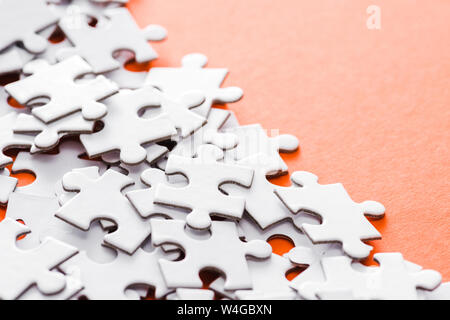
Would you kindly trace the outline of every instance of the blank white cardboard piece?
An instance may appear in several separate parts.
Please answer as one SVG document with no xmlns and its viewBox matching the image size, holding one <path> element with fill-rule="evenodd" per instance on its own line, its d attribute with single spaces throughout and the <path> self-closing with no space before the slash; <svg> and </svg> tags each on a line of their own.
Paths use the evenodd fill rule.
<svg viewBox="0 0 450 320">
<path fill-rule="evenodd" d="M 154 25 L 149 25 L 142 30 L 138 26 L 127 9 L 123 8 L 115 8 L 104 11 L 104 14 L 109 20 L 93 28 L 85 21 L 68 16 L 63 17 L 58 24 L 75 47 L 62 50 L 59 54 L 60 60 L 73 54 L 77 54 L 84 58 L 93 68 L 95 73 L 101 73 L 120 68 L 120 63 L 113 58 L 114 53 L 119 50 L 130 50 L 135 54 L 135 58 L 138 63 L 148 62 L 157 58 L 157 54 L 147 41 L 158 41 L 163 40 L 166 36 L 166 30 L 160 26 Z M 96 49 L 100 46 L 102 50 Z"/>
<path fill-rule="evenodd" d="M 51 25 L 57 23 L 58 18 L 50 9 L 44 0 L 2 0 L 0 3 L 0 30 L 9 30 L 6 32 L 2 32 L 0 36 L 0 51 L 17 42 L 21 42 L 26 49 L 31 52 L 38 53 L 44 51 L 47 46 L 46 39 L 38 35 L 38 32 Z"/>
<path fill-rule="evenodd" d="M 231 184 L 221 186 L 221 190 L 223 190 L 228 194 L 241 196 L 245 198 L 245 210 L 262 229 L 264 229 L 277 222 L 290 217 L 291 213 L 289 211 L 275 194 L 274 191 L 277 186 L 271 183 L 266 179 L 269 173 L 277 170 L 278 166 L 273 164 L 269 158 L 263 154 L 258 154 L 238 161 L 237 164 L 246 167 L 252 168 L 255 172 L 251 187 L 249 188 L 239 188 Z"/>
<path fill-rule="evenodd" d="M 126 293 L 126 289 L 134 285 L 147 285 L 155 288 L 155 298 L 161 298 L 171 291 L 167 288 L 160 270 L 158 262 L 160 258 L 171 259 L 176 259 L 179 255 L 176 253 L 165 254 L 161 249 L 157 248 L 150 253 L 140 249 L 131 256 L 124 253 L 119 253 L 116 259 L 107 263 L 97 263 L 93 261 L 83 252 L 60 266 L 60 269 L 67 273 L 74 273 L 79 275 L 80 281 L 84 287 L 81 293 L 91 300 L 115 300 L 140 299 L 139 295 Z"/>
<path fill-rule="evenodd" d="M 106 100 L 108 108 L 108 114 L 101 120 L 104 124 L 103 129 L 92 134 L 81 135 L 80 139 L 90 157 L 98 156 L 111 151 L 120 150 L 120 160 L 126 164 L 133 165 L 137 164 L 145 160 L 147 156 L 147 152 L 143 145 L 147 143 L 164 140 L 176 134 L 176 130 L 174 125 L 167 114 L 163 114 L 147 119 L 138 116 L 138 112 L 145 107 L 156 106 L 160 106 L 162 102 L 161 95 L 152 88 L 145 87 L 137 90 L 122 90 L 117 94 Z"/>
<path fill-rule="evenodd" d="M 29 77 L 9 84 L 5 87 L 7 92 L 17 100 L 20 104 L 25 105 L 36 98 L 43 97 L 49 97 L 50 101 L 46 104 L 42 106 L 37 106 L 32 109 L 33 115 L 46 123 L 56 120 L 77 111 L 81 110 L 84 118 L 88 120 L 94 120 L 102 117 L 107 113 L 106 106 L 98 101 L 107 97 L 116 92 L 118 88 L 116 84 L 102 76 L 98 76 L 93 80 L 76 83 L 76 79 L 93 71 L 90 65 L 79 56 L 73 56 L 63 61 L 53 65 L 44 60 L 35 60 L 27 64 L 24 68 L 24 73 L 31 74 Z"/>
<path fill-rule="evenodd" d="M 209 268 L 223 272 L 226 278 L 224 286 L 226 290 L 248 289 L 252 287 L 247 261 L 247 256 L 251 256 L 257 259 L 264 259 L 269 257 L 271 253 L 271 248 L 269 244 L 260 240 L 244 242 L 239 239 L 235 222 L 213 221 L 210 228 L 210 237 L 206 239 L 197 239 L 187 233 L 185 221 L 171 220 L 151 219 L 152 231 L 152 243 L 157 246 L 167 243 L 179 245 L 185 251 L 185 258 L 180 261 L 168 261 L 160 258 L 160 266 L 168 287 L 201 288 L 202 282 L 199 277 L 199 271 Z"/>
<path fill-rule="evenodd" d="M 118 226 L 116 230 L 104 236 L 104 243 L 132 255 L 140 246 L 150 234 L 150 226 L 149 222 L 142 219 L 129 202 L 121 192 L 125 187 L 134 183 L 132 179 L 109 168 L 100 178 L 93 179 L 82 172 L 76 171 L 72 171 L 64 175 L 63 180 L 64 189 L 68 191 L 78 192 L 78 194 L 67 202 L 57 211 L 56 216 L 68 223 L 85 231 L 89 230 L 92 221 L 104 219 L 112 221 Z"/>
<path fill-rule="evenodd" d="M 303 210 L 318 215 L 323 219 L 321 225 L 311 225 L 304 222 L 301 226 L 302 230 L 309 236 L 314 243 L 333 242 L 340 242 L 343 246 L 343 251 L 351 257 L 357 259 L 362 259 L 368 256 L 372 247 L 363 243 L 362 240 L 380 239 L 381 235 L 366 218 L 365 215 L 376 218 L 380 218 L 384 216 L 385 209 L 383 205 L 374 201 L 365 201 L 361 203 L 354 202 L 340 183 L 325 185 L 321 185 L 317 182 L 319 178 L 310 172 L 297 171 L 291 175 L 291 179 L 293 186 L 289 188 L 280 187 L 275 190 L 276 194 L 294 215 Z"/>
<path fill-rule="evenodd" d="M 83 149 L 79 142 L 75 141 L 66 141 L 59 145 L 59 154 L 31 154 L 27 152 L 20 152 L 17 156 L 12 168 L 12 173 L 17 173 L 23 171 L 30 171 L 34 173 L 37 179 L 30 184 L 17 188 L 17 192 L 41 196 L 54 196 L 57 182 L 69 171 L 73 168 L 88 167 L 95 165 L 100 166 L 103 170 L 105 166 L 99 161 L 86 160 L 79 157 L 84 153 Z"/>
<path fill-rule="evenodd" d="M 31 286 L 36 285 L 43 294 L 54 294 L 64 289 L 66 284 L 64 276 L 51 270 L 77 253 L 77 249 L 73 247 L 51 238 L 47 238 L 40 246 L 32 250 L 24 251 L 17 248 L 15 243 L 17 237 L 30 232 L 29 228 L 9 218 L 5 218 L 0 224 L 0 259 L 2 262 L 2 271 L 0 274 L 0 297 L 3 299 L 13 299 L 17 298 Z"/>
<path fill-rule="evenodd" d="M 92 259 L 98 262 L 108 262 L 113 260 L 116 255 L 116 251 L 102 245 L 103 239 L 107 232 L 102 229 L 98 223 L 93 223 L 87 233 L 64 222 L 54 216 L 59 208 L 56 197 L 44 197 L 18 193 L 13 193 L 7 209 L 6 216 L 11 219 L 24 221 L 22 222 L 33 231 L 24 238 L 17 242 L 17 246 L 22 249 L 31 249 L 37 247 L 46 237 L 50 237 L 71 245 L 80 250 L 86 251 Z"/>
<path fill-rule="evenodd" d="M 166 176 L 164 171 L 154 168 L 150 168 L 142 172 L 140 178 L 146 189 L 133 190 L 126 193 L 126 196 L 137 211 L 143 218 L 147 218 L 153 215 L 159 215 L 175 219 L 185 219 L 186 213 L 177 208 L 175 208 L 159 205 L 154 202 L 156 191 L 159 185 L 171 185 Z M 183 184 L 178 183 L 175 186 Z"/>
<path fill-rule="evenodd" d="M 235 183 L 247 188 L 251 185 L 253 177 L 253 169 L 231 164 L 217 162 L 223 158 L 223 151 L 212 145 L 203 145 L 198 148 L 198 157 L 194 158 L 187 158 L 174 155 L 170 155 L 166 168 L 166 174 L 170 175 L 175 174 L 181 174 L 187 177 L 189 182 L 187 186 L 183 187 L 174 187 L 163 184 L 159 184 L 156 191 L 154 202 L 160 204 L 190 209 L 192 210 L 186 218 L 187 224 L 196 229 L 207 229 L 211 224 L 211 220 L 210 215 L 219 215 L 233 219 L 237 219 L 241 217 L 244 211 L 245 199 L 240 197 L 227 196 L 219 191 L 219 186 L 225 183 Z"/>
<path fill-rule="evenodd" d="M 151 68 L 147 78 L 146 83 L 157 87 L 168 94 L 173 97 L 181 97 L 185 92 L 193 90 L 201 90 L 207 99 L 198 107 L 194 110 L 206 118 L 213 103 L 226 103 L 235 102 L 241 99 L 243 93 L 242 89 L 235 87 L 220 88 L 229 70 L 222 68 L 204 68 L 207 62 L 207 56 L 197 53 L 192 53 L 183 57 L 182 62 L 182 66 L 177 68 L 165 67 L 159 67 Z"/>
</svg>

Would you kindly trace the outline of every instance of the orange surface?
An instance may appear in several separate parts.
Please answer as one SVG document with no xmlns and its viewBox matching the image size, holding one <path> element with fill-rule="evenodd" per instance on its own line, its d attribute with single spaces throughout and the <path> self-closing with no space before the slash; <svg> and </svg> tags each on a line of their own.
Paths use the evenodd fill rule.
<svg viewBox="0 0 450 320">
<path fill-rule="evenodd" d="M 227 106 L 235 112 L 241 124 L 260 123 L 267 129 L 279 129 L 283 133 L 294 134 L 300 138 L 301 151 L 285 157 L 291 171 L 306 170 L 319 175 L 321 184 L 342 182 L 355 201 L 370 199 L 382 202 L 387 209 L 385 218 L 373 223 L 383 235 L 383 240 L 372 241 L 376 252 L 402 252 L 406 259 L 441 272 L 445 280 L 450 280 L 449 251 L 447 243 L 450 239 L 449 195 L 450 53 L 449 20 L 450 2 L 446 0 L 422 1 L 400 0 L 285 0 L 281 1 L 257 0 L 131 0 L 129 7 L 140 25 L 155 23 L 165 26 L 169 32 L 168 40 L 154 45 L 161 57 L 152 66 L 178 66 L 183 55 L 192 52 L 201 52 L 208 55 L 211 67 L 228 67 L 231 73 L 224 84 L 242 87 L 246 95 L 241 101 Z M 367 30 L 366 25 L 366 8 L 373 3 L 381 7 L 381 30 Z M 289 178 L 283 177 L 278 182 L 286 185 Z"/>
</svg>

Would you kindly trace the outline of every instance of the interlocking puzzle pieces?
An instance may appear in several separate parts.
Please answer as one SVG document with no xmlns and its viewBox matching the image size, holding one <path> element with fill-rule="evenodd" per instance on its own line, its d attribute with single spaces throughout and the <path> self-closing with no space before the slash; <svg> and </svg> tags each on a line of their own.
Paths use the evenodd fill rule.
<svg viewBox="0 0 450 320">
<path fill-rule="evenodd" d="M 341 184 L 320 185 L 318 182 L 318 177 L 308 172 L 298 171 L 291 174 L 291 180 L 294 186 L 287 188 L 279 187 L 274 191 L 277 195 L 286 206 L 294 215 L 301 211 L 318 215 L 322 220 L 321 225 L 311 225 L 303 222 L 300 227 L 310 238 L 314 243 L 333 242 L 342 242 L 343 250 L 346 254 L 355 259 L 362 259 L 368 256 L 372 247 L 363 243 L 362 240 L 377 239 L 381 238 L 380 234 L 366 218 L 365 215 L 375 218 L 383 218 L 385 210 L 383 205 L 374 201 L 365 201 L 361 203 L 354 202 Z"/>
<path fill-rule="evenodd" d="M 31 153 L 37 152 L 50 149 L 56 146 L 59 142 L 61 137 L 68 134 L 92 133 L 94 129 L 94 121 L 85 120 L 80 112 L 70 114 L 61 119 L 47 124 L 32 115 L 24 114 L 19 115 L 14 126 L 14 133 L 37 134 L 34 139 L 34 143 L 31 149 Z"/>
<path fill-rule="evenodd" d="M 101 155 L 111 151 L 120 150 L 120 160 L 126 164 L 131 165 L 137 164 L 145 160 L 147 156 L 147 152 L 143 145 L 167 139 L 176 134 L 175 124 L 171 115 L 164 113 L 147 119 L 139 116 L 138 112 L 145 108 L 152 106 L 164 109 L 169 109 L 176 105 L 166 106 L 166 98 L 162 98 L 162 93 L 154 88 L 150 87 L 146 87 L 136 90 L 122 90 L 117 94 L 107 99 L 108 111 L 107 115 L 102 119 L 104 126 L 101 131 L 87 135 L 81 135 L 80 138 L 89 156 L 93 157 Z M 191 106 L 188 104 L 181 104 L 175 103 L 182 113 Z"/>
<path fill-rule="evenodd" d="M 9 149 L 16 148 L 20 148 L 25 149 L 30 147 L 33 143 L 33 138 L 29 136 L 14 133 L 13 128 L 18 115 L 15 111 L 7 113 L 6 115 L 0 117 L 0 168 L 2 168 L 13 162 L 13 159 L 4 153 Z"/>
<path fill-rule="evenodd" d="M 93 28 L 85 21 L 68 16 L 64 17 L 60 20 L 59 25 L 70 41 L 74 44 L 75 48 L 63 48 L 59 54 L 60 59 L 75 54 L 82 56 L 92 66 L 95 73 L 101 73 L 113 70 L 119 68 L 120 64 L 113 58 L 113 54 L 117 51 L 122 50 L 129 50 L 135 53 L 135 60 L 139 63 L 147 62 L 157 58 L 157 54 L 147 41 L 158 41 L 163 40 L 166 36 L 166 30 L 160 26 L 156 25 L 150 25 L 141 30 L 136 23 L 127 9 L 123 8 L 107 9 L 104 13 L 108 20 Z"/>
<path fill-rule="evenodd" d="M 163 184 L 158 185 L 154 201 L 155 203 L 165 205 L 186 208 L 192 210 L 186 217 L 187 224 L 196 229 L 207 229 L 211 224 L 211 220 L 210 215 L 218 215 L 233 219 L 237 219 L 241 217 L 244 211 L 245 199 L 240 197 L 227 196 L 218 190 L 220 185 L 227 183 L 233 183 L 238 184 L 244 187 L 248 187 L 252 184 L 253 174 L 252 169 L 232 164 L 227 164 L 218 162 L 223 156 L 223 151 L 212 145 L 203 145 L 198 148 L 198 156 L 194 158 L 181 157 L 177 155 L 170 155 L 168 161 L 166 168 L 166 175 L 181 174 L 186 176 L 189 182 L 187 186 L 181 187 L 174 187 Z"/>
<path fill-rule="evenodd" d="M 103 239 L 107 232 L 101 228 L 100 224 L 94 223 L 90 227 L 89 232 L 85 232 L 73 226 L 62 221 L 54 216 L 59 207 L 56 197 L 46 197 L 17 193 L 12 193 L 7 209 L 6 216 L 12 219 L 21 221 L 33 231 L 18 242 L 17 246 L 22 249 L 31 249 L 37 247 L 45 238 L 50 237 L 71 245 L 81 250 L 86 251 L 90 258 L 100 263 L 105 263 L 113 260 L 117 254 L 113 249 L 102 245 Z"/>
<path fill-rule="evenodd" d="M 168 288 L 176 287 L 197 288 L 202 288 L 202 282 L 198 275 L 200 271 L 208 268 L 218 270 L 224 274 L 226 278 L 224 286 L 225 290 L 251 289 L 252 284 L 247 263 L 247 255 L 259 259 L 268 258 L 271 254 L 271 246 L 264 241 L 258 240 L 244 242 L 239 239 L 235 222 L 225 221 L 212 221 L 209 238 L 205 239 L 202 235 L 199 240 L 195 234 L 201 231 L 190 230 L 190 236 L 185 221 L 173 220 L 151 219 L 152 230 L 152 243 L 157 246 L 167 243 L 181 246 L 185 253 L 185 258 L 180 261 L 168 261 L 160 258 L 160 266 Z"/>
<path fill-rule="evenodd" d="M 32 75 L 26 78 L 7 85 L 4 89 L 21 104 L 32 104 L 33 99 L 41 97 L 49 97 L 50 101 L 46 104 L 42 106 L 37 106 L 32 109 L 33 115 L 46 123 L 57 120 L 70 114 L 81 110 L 83 117 L 88 120 L 95 120 L 104 116 L 107 111 L 106 106 L 98 101 L 107 97 L 119 90 L 114 83 L 102 76 L 97 76 L 95 79 L 81 83 L 76 83 L 75 79 L 92 72 L 92 68 L 80 56 L 74 56 L 54 65 L 50 65 L 44 60 L 35 60 L 27 64 L 24 68 L 24 72 Z"/>
<path fill-rule="evenodd" d="M 159 185 L 171 185 L 166 176 L 164 171 L 154 168 L 150 168 L 144 171 L 140 177 L 144 185 L 148 186 L 149 188 L 137 190 L 133 190 L 126 193 L 126 196 L 135 208 L 143 218 L 147 218 L 153 215 L 158 215 L 168 217 L 174 219 L 182 219 L 187 214 L 178 209 L 160 205 L 154 203 L 156 191 Z M 175 182 L 175 186 L 181 184 Z"/>
<path fill-rule="evenodd" d="M 198 107 L 194 110 L 202 116 L 207 117 L 211 107 L 215 103 L 226 103 L 235 102 L 241 99 L 243 93 L 242 89 L 236 87 L 220 88 L 228 72 L 228 69 L 218 68 L 204 68 L 207 62 L 207 57 L 202 54 L 196 53 L 186 55 L 182 59 L 182 66 L 178 68 L 171 68 L 167 67 L 163 68 L 157 67 L 150 69 L 146 83 L 157 87 L 171 96 L 176 97 L 181 97 L 186 91 L 197 90 L 202 91 L 206 98 L 204 102 Z"/>
<path fill-rule="evenodd" d="M 417 289 L 434 290 L 440 283 L 441 279 L 441 275 L 437 272 L 433 270 L 410 270 L 407 263 L 400 253 L 376 253 L 373 258 L 380 264 L 380 267 L 365 267 L 358 263 L 352 263 L 352 259 L 344 256 L 338 257 L 327 257 L 322 259 L 321 263 L 325 277 L 325 281 L 315 282 L 304 282 L 300 285 L 296 287 L 295 278 L 292 284 L 304 298 L 319 297 L 323 294 L 339 291 L 344 292 L 350 290 L 355 299 L 383 299 L 387 300 L 408 299 L 419 299 Z"/>
<path fill-rule="evenodd" d="M 10 196 L 16 188 L 18 181 L 16 178 L 12 177 L 9 176 L 9 170 L 5 168 L 4 169 L 0 169 L 0 204 L 6 204 L 8 201 Z"/>
<path fill-rule="evenodd" d="M 87 167 L 97 165 L 103 170 L 105 167 L 102 162 L 82 159 L 81 155 L 85 152 L 78 141 L 65 141 L 59 145 L 59 154 L 46 154 L 42 153 L 36 154 L 31 154 L 27 152 L 19 152 L 13 165 L 12 172 L 15 173 L 26 171 L 32 171 L 37 178 L 31 184 L 17 188 L 17 192 L 42 196 L 55 196 L 56 185 L 63 175 L 74 168 Z"/>
<path fill-rule="evenodd" d="M 38 53 L 44 51 L 47 46 L 47 40 L 36 33 L 53 24 L 57 23 L 58 18 L 50 9 L 44 0 L 2 0 L 0 3 L 0 30 L 9 30 L 6 32 L 2 32 L 0 36 L 0 51 L 17 42 L 21 42 L 27 50 L 34 53 Z"/>
<path fill-rule="evenodd" d="M 135 285 L 143 285 L 155 288 L 155 296 L 158 300 L 173 290 L 167 288 L 158 263 L 159 259 L 175 259 L 180 255 L 174 252 L 170 253 L 164 253 L 160 248 L 156 248 L 151 252 L 147 252 L 141 249 L 137 250 L 132 256 L 120 252 L 117 257 L 113 261 L 106 263 L 97 263 L 91 260 L 83 251 L 75 257 L 60 266 L 61 270 L 66 273 L 77 274 L 84 288 L 80 294 L 85 296 L 91 300 L 111 300 L 140 299 L 139 295 L 126 292 Z"/>
<path fill-rule="evenodd" d="M 121 192 L 125 187 L 134 183 L 132 179 L 109 168 L 103 175 L 96 179 L 94 179 L 82 172 L 74 170 L 64 175 L 63 180 L 64 190 L 78 192 L 78 194 L 67 202 L 59 209 L 55 215 L 59 218 L 72 225 L 86 231 L 89 229 L 91 222 L 102 219 L 114 222 L 117 226 L 117 230 L 105 235 L 104 239 L 104 243 L 118 249 L 130 254 L 134 253 L 150 234 L 150 226 L 148 222 L 142 219 L 134 209 L 125 196 Z"/>
<path fill-rule="evenodd" d="M 290 286 L 290 281 L 286 278 L 286 274 L 296 266 L 286 258 L 275 254 L 271 254 L 270 258 L 263 261 L 255 261 L 249 260 L 248 263 L 252 285 L 252 290 L 247 290 L 227 291 L 223 289 L 224 280 L 220 277 L 210 285 L 210 288 L 230 299 L 249 300 L 292 300 L 297 298 L 297 293 Z"/>
<path fill-rule="evenodd" d="M 41 292 L 48 295 L 56 293 L 64 289 L 66 284 L 64 276 L 51 270 L 77 253 L 77 249 L 54 239 L 48 238 L 38 247 L 32 250 L 24 251 L 17 248 L 15 244 L 17 237 L 30 232 L 29 228 L 9 218 L 5 218 L 0 224 L 0 258 L 2 262 L 2 271 L 0 274 L 0 297 L 3 299 L 13 299 L 17 298 L 25 291 L 35 284 Z"/>
<path fill-rule="evenodd" d="M 280 156 L 278 152 L 287 153 L 296 151 L 299 146 L 299 141 L 295 136 L 287 134 L 280 135 L 275 131 L 272 132 L 270 137 L 260 124 L 254 124 L 252 125 L 242 126 L 225 131 L 236 135 L 238 142 L 236 148 L 227 151 L 227 157 L 230 161 L 237 160 L 241 160 L 257 154 L 264 154 L 267 158 L 266 162 L 272 167 L 272 171 L 267 174 L 271 176 L 275 176 L 288 171 L 288 168 L 286 164 Z"/>
<path fill-rule="evenodd" d="M 274 224 L 279 221 L 289 218 L 292 215 L 275 194 L 274 190 L 278 187 L 267 180 L 267 175 L 272 172 L 278 171 L 278 165 L 272 162 L 270 158 L 264 154 L 258 154 L 243 159 L 237 162 L 237 164 L 254 169 L 255 174 L 250 188 L 238 188 L 234 185 L 230 184 L 221 186 L 221 190 L 225 191 L 228 194 L 241 196 L 245 198 L 245 210 L 262 229 Z"/>
</svg>

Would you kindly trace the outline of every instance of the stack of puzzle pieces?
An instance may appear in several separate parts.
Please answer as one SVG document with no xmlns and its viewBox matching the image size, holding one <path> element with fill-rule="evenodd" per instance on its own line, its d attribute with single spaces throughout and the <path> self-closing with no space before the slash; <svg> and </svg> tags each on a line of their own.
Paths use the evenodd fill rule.
<svg viewBox="0 0 450 320">
<path fill-rule="evenodd" d="M 267 179 L 289 172 L 279 153 L 296 151 L 299 141 L 290 134 L 270 134 L 258 124 L 241 126 L 232 112 L 212 105 L 236 102 L 242 97 L 242 89 L 235 87 L 220 88 L 228 71 L 221 68 L 206 68 L 207 58 L 199 53 L 184 55 L 179 67 L 153 67 L 149 71 L 131 72 L 124 67 L 129 62 L 145 63 L 158 58 L 148 41 L 159 41 L 166 37 L 165 29 L 157 25 L 139 28 L 126 7 L 126 0 L 1 0 L 0 5 L 0 136 L 0 201 L 6 208 L 6 216 L 0 223 L 0 299 L 139 299 L 150 295 L 157 299 L 449 299 L 449 283 L 441 284 L 441 274 L 405 260 L 400 253 L 378 253 L 373 256 L 378 266 L 367 266 L 359 262 L 369 256 L 372 247 L 362 241 L 382 237 L 366 217 L 383 218 L 385 207 L 376 201 L 354 202 L 340 183 L 321 185 L 314 174 L 301 171 L 291 173 L 292 187 L 281 187 L 273 184 Z M 277 237 L 288 239 L 295 246 L 282 256 L 273 253 L 268 241 Z M 37 179 L 29 185 L 19 186 L 11 173 L 31 171 Z M 220 274 L 206 287 L 199 274 L 206 272 Z M 290 280 L 285 276 L 293 269 L 302 271 Z"/>
</svg>

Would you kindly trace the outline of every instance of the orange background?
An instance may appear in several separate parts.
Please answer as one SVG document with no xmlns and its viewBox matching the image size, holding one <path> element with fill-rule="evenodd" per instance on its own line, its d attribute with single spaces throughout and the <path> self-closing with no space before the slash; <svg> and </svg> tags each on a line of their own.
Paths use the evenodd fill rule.
<svg viewBox="0 0 450 320">
<path fill-rule="evenodd" d="M 231 72 L 223 86 L 240 86 L 244 91 L 244 99 L 227 107 L 236 113 L 241 124 L 261 123 L 266 129 L 279 129 L 283 133 L 292 133 L 300 139 L 301 151 L 284 157 L 291 171 L 306 170 L 315 173 L 323 184 L 342 182 L 355 201 L 374 200 L 382 202 L 386 208 L 386 217 L 373 223 L 382 234 L 383 240 L 371 241 L 377 252 L 402 252 L 405 258 L 420 265 L 440 271 L 446 281 L 450 280 L 449 251 L 446 241 L 450 240 L 449 193 L 450 53 L 450 2 L 446 0 L 421 1 L 407 0 L 279 0 L 131 0 L 129 8 L 141 26 L 151 23 L 160 24 L 169 30 L 167 41 L 153 45 L 161 56 L 151 66 L 179 66 L 181 57 L 186 53 L 201 52 L 209 57 L 209 67 L 228 67 Z M 369 30 L 366 26 L 366 8 L 373 3 L 381 8 L 381 30 Z M 287 185 L 288 176 L 281 178 L 276 182 Z"/>
</svg>

